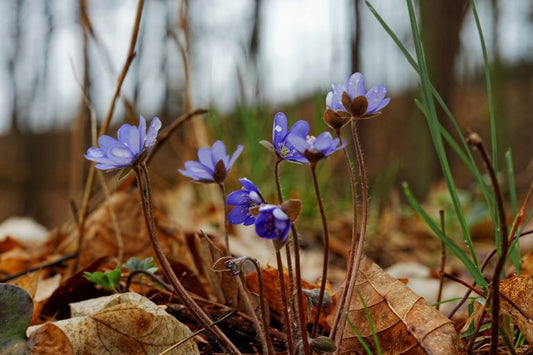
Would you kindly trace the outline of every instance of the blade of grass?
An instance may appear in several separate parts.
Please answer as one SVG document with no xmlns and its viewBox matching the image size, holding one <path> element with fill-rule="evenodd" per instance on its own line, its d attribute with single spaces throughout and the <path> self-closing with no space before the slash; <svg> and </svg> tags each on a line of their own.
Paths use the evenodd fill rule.
<svg viewBox="0 0 533 355">
<path fill-rule="evenodd" d="M 413 195 L 407 183 L 403 183 L 404 194 L 412 207 L 422 218 L 430 228 L 462 262 L 470 273 L 473 278 L 480 286 L 484 287 L 488 286 L 488 283 L 483 276 L 477 265 L 472 262 L 464 251 L 452 240 L 444 234 L 442 232 L 438 225 L 427 213 Z"/>
<path fill-rule="evenodd" d="M 359 296 L 364 308 L 365 316 L 369 324 L 372 334 L 373 339 L 376 347 L 376 351 L 378 355 L 382 354 L 379 342 L 372 318 L 370 312 L 361 292 L 357 289 L 355 290 Z"/>
<path fill-rule="evenodd" d="M 367 355 L 372 355 L 374 354 L 372 350 L 368 345 L 365 340 L 364 340 L 355 326 L 351 320 L 347 317 L 347 321 L 351 329 L 356 336 L 361 345 L 364 349 Z"/>
<path fill-rule="evenodd" d="M 472 256 L 473 261 L 479 273 L 479 265 L 466 220 L 458 195 L 453 177 L 451 171 L 440 132 L 440 124 L 438 120 L 433 94 L 432 87 L 429 79 L 429 75 L 422 46 L 422 42 L 418 28 L 415 12 L 412 0 L 406 0 L 411 24 L 418 64 L 420 69 L 421 102 L 423 107 L 430 132 L 446 183 L 454 206 L 455 212 L 458 218 L 462 232 Z"/>
<path fill-rule="evenodd" d="M 449 109 L 436 89 L 432 86 L 432 92 L 435 98 L 445 113 L 458 135 L 465 151 L 462 151 L 451 135 L 442 126 L 441 132 L 446 131 L 448 134 L 443 136 L 447 142 L 458 155 L 464 156 L 465 152 L 468 160 L 464 159 L 462 160 L 475 177 L 481 189 L 488 207 L 492 216 L 496 217 L 494 209 L 494 197 L 491 192 L 478 169 L 472 154 L 457 122 Z M 375 9 L 367 0 L 366 5 L 383 28 L 395 43 L 415 71 L 420 75 L 420 70 L 418 65 L 415 60 L 400 40 Z"/>
<path fill-rule="evenodd" d="M 490 69 L 485 41 L 480 21 L 474 0 L 471 0 L 470 2 L 478 33 L 483 55 L 485 80 L 486 82 L 486 87 L 488 102 L 491 136 L 492 163 L 495 171 L 498 171 L 498 157 L 497 134 L 496 119 L 494 114 L 494 110 L 491 78 Z"/>
<path fill-rule="evenodd" d="M 513 217 L 517 215 L 518 211 L 518 206 L 517 201 L 515 179 L 513 162 L 511 149 L 508 149 L 505 155 L 506 167 L 509 192 L 509 196 Z M 509 253 L 513 264 L 517 273 L 520 273 L 521 269 L 520 252 L 520 246 L 518 243 L 514 243 L 509 249 Z M 509 236 L 512 238 L 514 236 Z"/>
</svg>

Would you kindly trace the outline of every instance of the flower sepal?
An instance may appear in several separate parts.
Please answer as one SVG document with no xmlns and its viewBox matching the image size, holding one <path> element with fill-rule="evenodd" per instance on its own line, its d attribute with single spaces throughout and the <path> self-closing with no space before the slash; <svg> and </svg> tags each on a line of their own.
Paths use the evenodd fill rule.
<svg viewBox="0 0 533 355">
<path fill-rule="evenodd" d="M 214 169 L 213 178 L 216 183 L 223 183 L 227 175 L 227 171 L 223 160 L 219 160 L 216 164 Z"/>
<path fill-rule="evenodd" d="M 327 125 L 336 131 L 338 131 L 346 124 L 351 121 L 351 115 L 346 112 L 341 110 L 335 111 L 328 108 L 324 113 L 323 119 Z"/>
<path fill-rule="evenodd" d="M 298 199 L 290 199 L 285 201 L 281 204 L 281 208 L 289 218 L 289 220 L 293 223 L 295 222 L 299 215 L 301 211 L 302 205 L 302 201 Z"/>
<path fill-rule="evenodd" d="M 271 142 L 264 140 L 259 141 L 259 143 L 264 147 L 271 152 L 276 153 L 276 150 L 274 146 Z"/>
</svg>

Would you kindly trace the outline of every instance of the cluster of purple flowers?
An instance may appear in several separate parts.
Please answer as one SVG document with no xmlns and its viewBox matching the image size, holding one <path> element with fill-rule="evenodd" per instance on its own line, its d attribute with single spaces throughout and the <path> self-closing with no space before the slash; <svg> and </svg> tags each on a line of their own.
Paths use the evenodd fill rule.
<svg viewBox="0 0 533 355">
<path fill-rule="evenodd" d="M 96 168 L 103 170 L 113 170 L 131 167 L 148 154 L 155 144 L 158 132 L 161 127 L 161 121 L 155 116 L 147 131 L 145 118 L 140 116 L 138 127 L 126 124 L 119 128 L 116 139 L 106 135 L 99 137 L 99 147 L 90 147 L 84 157 L 97 163 Z M 286 115 L 281 111 L 274 116 L 272 136 L 272 143 L 267 143 L 280 160 L 303 164 L 314 164 L 344 147 L 345 143 L 334 137 L 328 132 L 324 132 L 316 137 L 309 135 L 310 127 L 306 121 L 299 120 L 289 129 Z M 378 84 L 366 92 L 364 75 L 355 73 L 345 79 L 344 84 L 332 84 L 332 90 L 327 94 L 326 101 L 327 108 L 324 117 L 326 123 L 338 131 L 344 124 L 353 119 L 368 118 L 379 114 L 381 109 L 389 103 L 390 99 L 385 97 L 387 91 L 384 85 Z M 227 198 L 226 202 L 234 207 L 227 217 L 232 224 L 255 225 L 255 230 L 260 237 L 271 239 L 279 238 L 282 242 L 286 239 L 291 223 L 290 219 L 280 206 L 267 204 L 256 185 L 244 177 L 239 180 L 243 186 L 241 190 L 232 192 Z M 217 140 L 211 148 L 204 147 L 198 150 L 198 161 L 187 161 L 184 169 L 179 169 L 180 173 L 196 182 L 222 184 L 231 168 L 244 149 L 240 144 L 232 155 L 226 154 L 226 148 L 223 142 Z"/>
</svg>

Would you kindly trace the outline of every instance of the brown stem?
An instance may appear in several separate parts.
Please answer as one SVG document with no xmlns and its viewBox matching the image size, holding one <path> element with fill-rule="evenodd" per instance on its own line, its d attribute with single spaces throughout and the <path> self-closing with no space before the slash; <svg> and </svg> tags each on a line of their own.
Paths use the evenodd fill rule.
<svg viewBox="0 0 533 355">
<path fill-rule="evenodd" d="M 240 294 L 243 298 L 245 305 L 248 310 L 250 316 L 253 320 L 254 327 L 256 328 L 257 335 L 262 343 L 263 349 L 269 352 L 272 345 L 269 336 L 265 337 L 265 333 L 256 314 L 248 293 L 241 278 L 237 278 L 236 282 L 237 282 Z M 231 255 L 229 247 L 229 229 L 228 210 L 228 206 L 226 202 L 226 196 L 224 183 L 219 183 L 218 185 L 220 189 L 222 197 L 224 209 L 224 232 L 226 251 L 226 255 Z M 259 296 L 262 297 L 262 294 Z M 266 322 L 265 327 L 266 329 Z"/>
<path fill-rule="evenodd" d="M 274 246 L 276 257 L 279 283 L 282 303 L 284 324 L 287 334 L 287 342 L 289 354 L 295 354 L 295 349 L 293 335 L 293 326 L 292 315 L 287 298 L 287 291 L 284 278 L 283 265 L 280 252 L 274 242 Z M 283 201 L 279 176 L 279 165 L 282 160 L 278 158 L 275 164 L 275 178 L 279 203 L 281 204 Z M 292 265 L 290 250 L 287 246 L 286 251 L 287 264 L 291 267 L 292 272 Z M 291 290 L 293 281 L 289 273 L 289 287 Z M 299 255 L 295 255 L 295 259 L 299 259 Z M 297 273 L 299 273 L 299 269 L 297 269 Z M 294 233 L 293 238 L 294 240 Z"/>
<path fill-rule="evenodd" d="M 323 264 L 322 277 L 319 294 L 315 317 L 311 334 L 311 338 L 315 338 L 318 333 L 318 326 L 320 315 L 322 311 L 326 283 L 327 279 L 327 275 L 329 259 L 329 234 L 328 227 L 322 200 L 320 192 L 317 178 L 316 173 L 316 162 L 312 162 L 310 166 L 311 168 L 312 175 L 315 192 L 319 209 L 321 216 L 323 231 L 323 239 L 324 247 Z"/>
<path fill-rule="evenodd" d="M 528 235 L 533 234 L 533 230 L 528 231 L 524 232 L 519 235 L 515 235 L 517 229 L 519 224 L 523 222 L 526 207 L 533 192 L 533 182 L 529 189 L 526 197 L 517 215 L 514 220 L 510 230 L 509 235 L 512 236 L 511 242 L 517 239 Z M 448 316 L 450 319 L 464 303 L 468 297 L 471 291 L 467 291 L 459 303 L 453 309 Z M 493 249 L 485 258 L 481 264 L 480 268 L 482 272 L 492 257 L 497 253 L 497 249 Z M 473 285 L 476 285 L 475 281 Z"/>
<path fill-rule="evenodd" d="M 261 315 L 263 320 L 264 332 L 264 337 L 266 341 L 266 346 L 264 346 L 264 349 L 267 349 L 269 355 L 275 355 L 276 353 L 272 343 L 268 318 L 266 313 L 266 309 L 267 305 L 264 299 L 264 295 L 262 277 L 261 270 L 257 261 L 257 260 L 249 257 L 245 258 L 255 266 L 256 272 L 258 276 L 259 294 L 260 299 Z"/>
<path fill-rule="evenodd" d="M 297 303 L 298 321 L 298 325 L 300 329 L 300 333 L 303 349 L 305 355 L 311 354 L 311 352 L 308 341 L 308 337 L 306 325 L 305 311 L 303 299 L 303 293 L 301 273 L 300 256 L 299 258 L 300 250 L 299 245 L 298 234 L 297 230 L 294 224 L 291 224 L 291 231 L 293 239 L 293 246 L 295 258 L 295 273 L 296 295 Z"/>
<path fill-rule="evenodd" d="M 437 303 L 436 308 L 438 310 L 440 310 L 440 303 L 442 299 L 442 295 L 444 282 L 444 279 L 442 275 L 443 274 L 445 270 L 446 252 L 445 245 L 443 241 L 441 241 L 441 263 L 440 272 L 441 276 L 439 281 L 439 285 L 436 303 Z M 441 229 L 443 234 L 445 234 L 445 219 L 444 210 L 441 209 L 439 212 L 441 224 Z"/>
<path fill-rule="evenodd" d="M 217 326 L 213 326 L 210 318 L 188 293 L 175 274 L 159 243 L 152 213 L 151 188 L 148 172 L 144 161 L 133 167 L 138 182 L 146 225 L 153 249 L 165 275 L 170 282 L 175 292 L 194 318 L 216 338 L 223 344 L 225 348 L 235 354 L 242 354 Z"/>
<path fill-rule="evenodd" d="M 189 120 L 197 116 L 202 115 L 208 112 L 206 109 L 202 109 L 200 108 L 183 114 L 177 118 L 168 126 L 158 134 L 157 140 L 148 155 L 147 160 L 148 164 L 152 158 L 159 149 L 163 144 L 171 135 L 173 133 L 183 124 Z"/>
<path fill-rule="evenodd" d="M 105 134 L 107 130 L 114 112 L 116 102 L 120 94 L 121 88 L 127 73 L 135 56 L 135 47 L 139 31 L 143 8 L 144 4 L 144 0 L 138 0 L 135 20 L 131 36 L 129 50 L 123 67 L 118 79 L 116 89 L 105 118 L 99 132 L 99 136 Z M 94 183 L 95 174 L 96 172 L 95 163 L 91 163 L 84 191 L 78 223 L 78 235 L 77 246 L 78 254 L 73 265 L 73 274 L 78 269 L 79 263 L 79 251 L 82 247 L 85 227 L 85 222 L 87 217 L 89 205 L 89 201 Z"/>
<path fill-rule="evenodd" d="M 226 255 L 230 256 L 231 255 L 229 242 L 229 231 L 228 210 L 228 206 L 226 202 L 226 195 L 225 190 L 224 183 L 218 183 L 218 185 L 220 189 L 223 201 L 224 215 L 224 238 L 226 251 Z"/>
<path fill-rule="evenodd" d="M 353 272 L 349 281 L 347 295 L 347 300 L 352 300 L 358 273 L 363 255 L 364 249 L 364 244 L 366 236 L 367 221 L 368 217 L 368 191 L 365 165 L 361 146 L 357 132 L 357 120 L 353 117 L 350 123 L 351 127 L 351 135 L 355 150 L 358 165 L 359 175 L 361 183 L 361 190 L 362 194 L 361 203 L 361 208 L 362 212 L 358 246 L 353 267 Z M 340 344 L 341 339 L 344 332 L 346 322 L 340 322 L 337 334 L 336 344 Z M 342 314 L 347 314 L 349 303 L 348 301 L 344 307 Z"/>
<path fill-rule="evenodd" d="M 338 304 L 338 309 L 333 322 L 330 335 L 330 338 L 334 340 L 337 348 L 340 348 L 340 342 L 343 336 L 335 337 L 338 329 L 339 323 L 344 316 L 345 307 L 347 300 L 349 285 L 353 272 L 353 268 L 356 250 L 363 248 L 360 245 L 357 249 L 357 221 L 358 217 L 357 213 L 357 195 L 355 178 L 352 164 L 350 160 L 346 145 L 343 149 L 343 155 L 345 163 L 349 173 L 351 191 L 353 219 L 352 224 L 352 231 L 349 256 L 346 271 L 345 283 L 340 300 Z M 338 139 L 341 139 L 340 133 L 340 129 L 336 131 Z M 339 333 L 343 334 L 343 330 Z"/>
<path fill-rule="evenodd" d="M 502 195 L 497 177 L 488 154 L 484 146 L 482 139 L 475 133 L 471 133 L 468 139 L 469 143 L 477 148 L 481 155 L 485 166 L 488 172 L 493 186 L 494 192 L 496 198 L 499 221 L 500 239 L 501 239 L 500 254 L 494 272 L 492 280 L 492 308 L 491 345 L 490 354 L 497 355 L 499 332 L 500 300 L 500 285 L 499 283 L 507 255 L 509 242 L 508 240 L 507 225 Z"/>
</svg>

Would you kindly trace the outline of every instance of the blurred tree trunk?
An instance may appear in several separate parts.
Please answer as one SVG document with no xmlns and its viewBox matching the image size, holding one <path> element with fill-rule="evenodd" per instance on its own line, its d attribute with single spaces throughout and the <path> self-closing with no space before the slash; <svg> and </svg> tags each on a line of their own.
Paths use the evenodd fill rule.
<svg viewBox="0 0 533 355">
<path fill-rule="evenodd" d="M 253 24 L 250 39 L 249 50 L 250 60 L 254 77 L 255 77 L 255 86 L 254 91 L 256 99 L 260 102 L 261 92 L 261 78 L 259 70 L 259 65 L 258 61 L 259 55 L 259 49 L 260 33 L 262 13 L 262 0 L 255 0 L 254 5 Z"/>
<path fill-rule="evenodd" d="M 20 134 L 21 130 L 20 115 L 18 97 L 17 72 L 17 62 L 18 62 L 21 49 L 21 41 L 22 33 L 21 28 L 22 24 L 21 17 L 22 8 L 24 1 L 20 0 L 15 2 L 13 26 L 13 34 L 12 38 L 13 48 L 12 53 L 8 61 L 8 68 L 11 84 L 12 100 L 11 125 L 10 129 L 12 134 Z"/>
<path fill-rule="evenodd" d="M 84 170 L 86 162 L 82 159 L 85 148 L 91 145 L 91 114 L 88 105 L 90 101 L 90 65 L 88 44 L 89 36 L 93 31 L 90 18 L 89 17 L 87 0 L 79 0 L 79 21 L 82 32 L 82 52 L 83 70 L 82 87 L 84 98 L 82 98 L 78 111 L 71 124 L 71 132 L 69 174 L 69 195 L 73 198 L 81 193 L 83 184 Z"/>
<path fill-rule="evenodd" d="M 501 59 L 499 43 L 499 27 L 500 23 L 499 2 L 498 0 L 491 0 L 492 34 L 492 51 L 493 55 L 492 74 L 492 83 L 494 102 L 494 110 L 497 132 L 496 136 L 499 153 L 507 150 L 510 145 L 510 128 L 505 117 L 503 117 L 506 111 L 506 102 L 505 98 L 506 80 L 505 66 Z M 498 161 L 502 159 L 502 154 L 498 154 Z"/>
<path fill-rule="evenodd" d="M 425 54 L 431 81 L 448 106 L 452 105 L 451 101 L 456 83 L 455 71 L 456 65 L 456 58 L 460 49 L 460 35 L 465 16 L 469 6 L 469 0 L 420 0 L 421 32 Z M 419 153 L 418 159 L 422 168 L 418 170 L 420 184 L 418 193 L 425 194 L 429 191 L 430 183 L 437 180 L 441 175 L 441 169 L 435 157 L 431 141 L 427 135 L 420 135 L 416 132 L 417 137 L 416 148 Z M 437 112 L 440 122 L 452 133 L 452 127 L 442 109 L 437 104 Z M 419 132 L 428 130 L 422 122 L 416 129 Z M 424 139 L 419 137 L 427 137 Z"/>
<path fill-rule="evenodd" d="M 451 104 L 451 100 L 456 82 L 455 75 L 455 68 L 456 58 L 459 52 L 460 46 L 460 35 L 465 16 L 469 6 L 469 0 L 419 0 L 421 16 L 421 32 L 431 81 L 447 104 Z M 446 125 L 446 119 L 442 122 Z M 439 116 L 443 113 L 439 111 Z"/>
<path fill-rule="evenodd" d="M 351 50 L 352 64 L 351 69 L 352 67 L 351 73 L 354 73 L 360 71 L 360 50 L 361 28 L 361 21 L 360 6 L 361 0 L 354 0 L 353 4 L 354 18 L 355 27 L 354 32 L 352 36 L 351 43 Z"/>
</svg>

